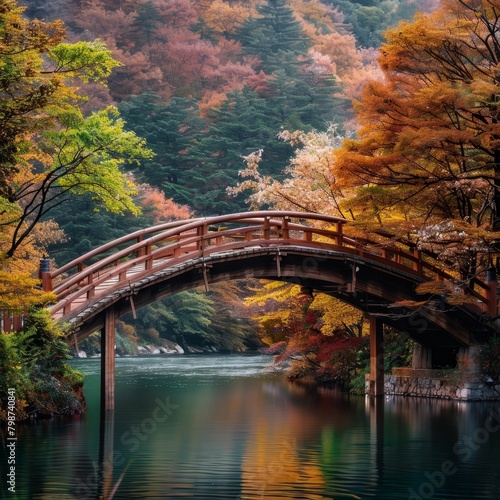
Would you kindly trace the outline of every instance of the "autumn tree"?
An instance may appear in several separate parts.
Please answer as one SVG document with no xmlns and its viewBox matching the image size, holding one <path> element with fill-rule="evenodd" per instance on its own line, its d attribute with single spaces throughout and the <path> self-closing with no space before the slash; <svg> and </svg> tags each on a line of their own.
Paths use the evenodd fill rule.
<svg viewBox="0 0 500 500">
<path fill-rule="evenodd" d="M 343 137 L 339 135 L 334 126 L 325 132 L 304 132 L 300 131 L 290 132 L 286 130 L 279 134 L 279 138 L 295 149 L 289 164 L 282 173 L 281 180 L 275 175 L 266 175 L 262 170 L 262 165 L 267 160 L 262 151 L 255 151 L 245 157 L 247 167 L 240 171 L 241 181 L 233 188 L 228 188 L 228 194 L 246 194 L 248 202 L 252 208 L 259 209 L 264 206 L 270 206 L 276 209 L 327 214 L 343 217 L 348 217 L 349 213 L 344 213 L 341 205 L 343 200 L 350 194 L 349 190 L 342 187 L 337 181 L 334 170 L 334 153 L 341 145 Z"/>
<path fill-rule="evenodd" d="M 47 246 L 62 236 L 55 224 L 46 218 L 49 212 L 66 200 L 69 193 L 77 194 L 88 193 L 105 208 L 117 211 L 129 210 L 137 211 L 131 197 L 136 188 L 120 170 L 121 165 L 128 160 L 135 160 L 150 155 L 142 140 L 132 133 L 123 130 L 123 124 L 112 107 L 84 117 L 77 104 L 83 99 L 74 85 L 78 82 L 94 82 L 103 84 L 117 63 L 111 57 L 108 49 L 99 41 L 89 42 L 63 43 L 64 29 L 61 22 L 46 23 L 25 20 L 22 9 L 11 0 L 0 4 L 0 60 L 1 74 L 0 101 L 1 142 L 2 150 L 0 193 L 0 262 L 2 274 L 2 309 L 13 311 L 37 302 L 45 302 L 47 298 L 34 289 L 37 265 Z"/>
<path fill-rule="evenodd" d="M 498 84 L 500 9 L 495 1 L 446 0 L 441 9 L 430 15 L 418 15 L 413 22 L 404 22 L 387 33 L 387 43 L 382 47 L 379 61 L 385 75 L 385 82 L 374 82 L 367 86 L 356 111 L 361 125 L 358 140 L 347 140 L 338 156 L 335 169 L 342 183 L 359 185 L 358 194 L 349 205 L 358 212 L 358 219 L 371 219 L 413 238 L 421 245 L 439 252 L 443 258 L 453 258 L 465 277 L 474 275 L 480 262 L 488 266 L 489 255 L 498 251 L 498 231 L 500 227 L 500 138 Z"/>
<path fill-rule="evenodd" d="M 279 282 L 269 282 L 261 288 L 256 290 L 256 294 L 245 301 L 248 306 L 259 305 L 261 310 L 256 310 L 256 317 L 263 340 L 270 346 L 268 352 L 276 354 L 275 362 L 287 364 L 287 376 L 292 379 L 313 378 L 317 381 L 347 383 L 353 378 L 361 367 L 358 361 L 358 353 L 366 344 L 366 337 L 362 336 L 364 319 L 363 314 L 347 304 L 340 303 L 332 297 L 324 294 L 313 294 L 297 285 Z"/>
<path fill-rule="evenodd" d="M 296 377 L 314 374 L 319 379 L 342 380 L 347 381 L 357 375 L 362 378 L 357 353 L 364 343 L 360 338 L 366 330 L 363 312 L 329 295 L 304 293 L 300 286 L 273 282 L 254 289 L 254 295 L 247 299 L 247 304 L 265 306 L 264 312 L 257 309 L 254 313 L 260 327 L 263 340 L 274 346 L 272 350 L 279 353 L 278 362 L 294 360 L 291 375 Z M 338 216 L 353 217 L 350 213 L 343 213 L 343 202 L 353 194 L 353 190 L 342 186 L 337 181 L 334 166 L 335 154 L 342 143 L 343 137 L 332 127 L 327 133 L 294 131 L 283 131 L 279 137 L 294 147 L 294 154 L 284 172 L 284 179 L 279 180 L 260 171 L 264 159 L 260 151 L 246 157 L 247 167 L 241 171 L 242 180 L 236 188 L 228 189 L 229 193 L 250 193 L 248 200 L 255 209 L 267 206 L 277 209 L 332 214 Z M 307 310 L 302 309 L 306 303 Z"/>
<path fill-rule="evenodd" d="M 25 135 L 36 123 L 44 122 L 44 117 L 38 115 L 39 110 L 47 106 L 55 97 L 59 90 L 60 82 L 55 74 L 42 73 L 42 55 L 46 54 L 64 39 L 65 33 L 61 22 L 45 23 L 38 21 L 27 21 L 22 16 L 23 9 L 13 0 L 3 0 L 0 4 L 0 163 L 0 195 L 8 199 L 12 194 L 11 176 L 18 171 L 17 160 L 19 152 L 25 144 Z"/>
<path fill-rule="evenodd" d="M 215 33 L 219 35 L 230 36 L 234 35 L 236 32 L 249 17 L 254 13 L 252 9 L 245 5 L 240 3 L 233 4 L 222 0 L 214 0 L 205 12 L 203 16 L 206 25 Z"/>
</svg>

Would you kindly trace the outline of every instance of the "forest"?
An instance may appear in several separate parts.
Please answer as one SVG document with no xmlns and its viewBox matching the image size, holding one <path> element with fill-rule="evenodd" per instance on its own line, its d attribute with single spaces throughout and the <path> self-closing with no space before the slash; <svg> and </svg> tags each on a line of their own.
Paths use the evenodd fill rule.
<svg viewBox="0 0 500 500">
<path fill-rule="evenodd" d="M 500 6 L 493 0 L 363 0 L 94 0 L 0 1 L 0 160 L 1 245 L 2 255 L 0 309 L 13 312 L 50 302 L 51 297 L 35 289 L 38 259 L 47 254 L 56 267 L 105 242 L 132 231 L 162 221 L 272 207 L 325 213 L 349 218 L 353 232 L 376 237 L 379 231 L 414 242 L 419 247 L 434 252 L 444 267 L 453 269 L 459 282 L 470 281 L 496 263 L 500 197 L 497 53 Z M 119 324 L 118 352 L 135 354 L 140 344 L 160 345 L 167 339 L 191 349 L 240 350 L 272 345 L 280 360 L 315 359 L 314 377 L 327 380 L 362 380 L 364 315 L 326 295 L 305 296 L 297 286 L 249 281 L 218 285 L 208 294 L 195 290 L 174 295 L 142 309 L 136 321 L 126 317 Z M 412 346 L 399 342 L 392 362 L 407 362 Z M 309 365 L 296 361 L 293 376 L 312 371 Z M 13 335 L 2 335 L 5 348 L 15 349 Z M 440 292 L 451 293 L 457 283 L 442 283 Z M 98 340 L 90 338 L 82 348 L 93 352 Z"/>
</svg>

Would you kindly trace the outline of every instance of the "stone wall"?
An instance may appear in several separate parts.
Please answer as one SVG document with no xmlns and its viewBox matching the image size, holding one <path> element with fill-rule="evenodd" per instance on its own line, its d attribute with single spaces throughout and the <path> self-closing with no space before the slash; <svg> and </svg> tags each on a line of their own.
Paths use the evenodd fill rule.
<svg viewBox="0 0 500 500">
<path fill-rule="evenodd" d="M 391 375 L 386 375 L 384 379 L 385 395 L 398 395 L 424 397 L 431 397 L 466 401 L 481 400 L 500 400 L 500 386 L 485 382 L 478 377 L 458 370 L 443 370 L 400 368 L 394 368 Z"/>
</svg>

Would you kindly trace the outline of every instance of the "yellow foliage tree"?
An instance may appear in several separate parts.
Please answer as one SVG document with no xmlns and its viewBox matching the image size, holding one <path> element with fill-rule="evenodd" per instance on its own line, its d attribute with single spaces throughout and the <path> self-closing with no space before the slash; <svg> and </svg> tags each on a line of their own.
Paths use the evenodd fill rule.
<svg viewBox="0 0 500 500">
<path fill-rule="evenodd" d="M 202 15 L 206 25 L 218 35 L 224 36 L 233 35 L 237 30 L 250 16 L 255 14 L 255 8 L 248 7 L 237 3 L 229 3 L 222 0 L 214 0 Z"/>
</svg>

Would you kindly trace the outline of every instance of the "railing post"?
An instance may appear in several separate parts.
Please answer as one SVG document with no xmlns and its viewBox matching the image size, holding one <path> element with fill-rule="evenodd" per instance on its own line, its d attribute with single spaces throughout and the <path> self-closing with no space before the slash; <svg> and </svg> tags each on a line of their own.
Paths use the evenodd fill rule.
<svg viewBox="0 0 500 500">
<path fill-rule="evenodd" d="M 146 246 L 145 252 L 145 256 L 147 256 L 148 257 L 145 262 L 145 270 L 147 270 L 152 269 L 153 265 L 152 256 L 151 257 L 152 249 L 151 244 L 149 241 Z"/>
<path fill-rule="evenodd" d="M 20 331 L 22 327 L 22 317 L 19 315 L 14 315 L 13 320 L 13 330 L 16 332 Z"/>
<path fill-rule="evenodd" d="M 343 223 L 341 222 L 337 222 L 337 234 L 338 232 L 337 239 L 337 245 L 341 247 L 343 243 Z"/>
<path fill-rule="evenodd" d="M 49 292 L 53 290 L 52 283 L 52 278 L 50 270 L 50 259 L 47 257 L 45 257 L 41 259 L 40 258 L 39 277 L 41 281 L 42 291 Z"/>
<path fill-rule="evenodd" d="M 197 235 L 198 239 L 197 244 L 197 248 L 198 250 L 202 250 L 206 246 L 207 242 L 205 241 L 204 236 L 208 234 L 208 228 L 207 224 L 203 224 L 203 225 L 198 227 L 197 230 Z"/>
<path fill-rule="evenodd" d="M 3 319 L 3 330 L 8 333 L 9 332 L 12 330 L 12 324 L 11 317 L 10 313 L 5 313 Z"/>
<path fill-rule="evenodd" d="M 282 225 L 283 239 L 289 239 L 289 230 L 288 226 L 289 218 L 288 216 L 284 216 L 282 220 Z"/>
<path fill-rule="evenodd" d="M 497 283 L 496 270 L 493 266 L 486 270 L 487 292 L 487 314 L 491 316 L 496 316 L 498 311 L 497 302 Z"/>
<path fill-rule="evenodd" d="M 91 299 L 94 298 L 95 294 L 95 286 L 93 286 L 88 290 L 87 295 L 87 299 Z M 93 275 L 91 272 L 88 276 L 88 284 L 91 285 L 93 284 Z"/>
<path fill-rule="evenodd" d="M 264 220 L 263 227 L 263 235 L 265 240 L 271 239 L 270 238 L 270 217 L 268 217 L 266 216 Z"/>
<path fill-rule="evenodd" d="M 414 261 L 413 265 L 413 269 L 421 274 L 423 269 L 422 264 L 422 257 L 421 252 L 417 247 L 413 247 L 413 256 L 415 257 L 416 261 Z"/>
<path fill-rule="evenodd" d="M 144 247 L 142 246 L 140 247 L 139 247 L 136 253 L 136 257 L 140 257 L 144 255 Z M 136 238 L 137 243 L 141 243 L 143 240 L 143 235 L 141 234 Z"/>
</svg>

